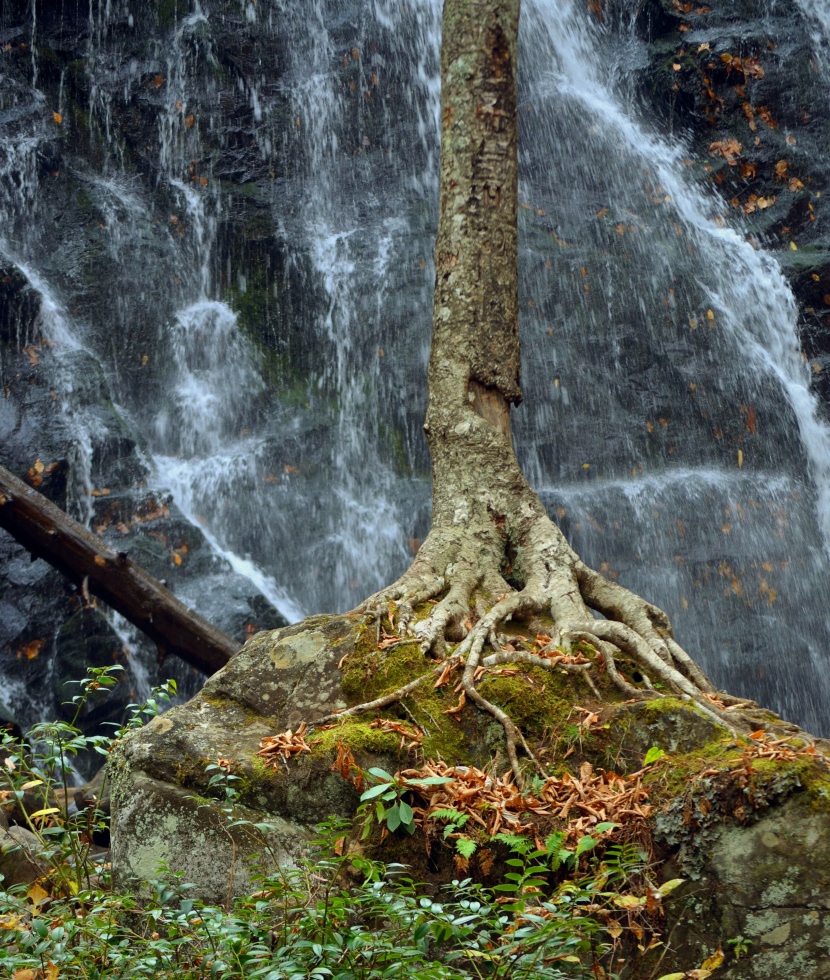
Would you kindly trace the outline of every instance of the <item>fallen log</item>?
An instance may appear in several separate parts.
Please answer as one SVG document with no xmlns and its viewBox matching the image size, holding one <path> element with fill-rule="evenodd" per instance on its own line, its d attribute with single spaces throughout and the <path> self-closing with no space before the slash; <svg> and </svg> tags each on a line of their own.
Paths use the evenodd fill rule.
<svg viewBox="0 0 830 980">
<path fill-rule="evenodd" d="M 187 607 L 159 582 L 141 568 L 124 551 L 117 551 L 34 489 L 0 465 L 0 525 L 35 556 L 42 558 L 83 589 L 93 593 L 126 618 L 156 643 L 161 658 L 172 653 L 208 675 L 215 673 L 236 653 L 240 645 Z"/>
</svg>

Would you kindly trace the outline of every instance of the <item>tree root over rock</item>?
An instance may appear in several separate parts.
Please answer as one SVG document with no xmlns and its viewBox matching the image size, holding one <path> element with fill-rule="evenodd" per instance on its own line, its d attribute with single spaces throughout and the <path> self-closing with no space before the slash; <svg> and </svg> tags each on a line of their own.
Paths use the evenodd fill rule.
<svg viewBox="0 0 830 980">
<path fill-rule="evenodd" d="M 460 687 L 467 699 L 497 719 L 505 731 L 508 758 L 517 783 L 521 784 L 520 748 L 539 767 L 521 731 L 505 711 L 485 698 L 475 686 L 484 669 L 510 662 L 522 662 L 550 669 L 566 669 L 580 673 L 600 700 L 601 696 L 591 674 L 592 664 L 563 664 L 556 652 L 577 645 L 594 647 L 610 680 L 629 698 L 646 699 L 673 696 L 692 701 L 707 718 L 736 735 L 736 709 L 752 704 L 717 692 L 713 684 L 674 639 L 665 612 L 585 565 L 538 503 L 521 523 L 519 535 L 506 535 L 504 518 L 487 521 L 472 535 L 470 529 L 434 527 L 409 569 L 397 582 L 366 600 L 357 610 L 375 622 L 380 640 L 381 621 L 387 618 L 394 635 L 402 640 L 417 637 L 425 655 L 440 659 L 438 664 L 398 689 L 315 723 L 320 724 L 350 715 L 376 711 L 402 699 L 420 685 L 448 670 L 463 668 Z M 530 620 L 539 616 L 553 616 L 557 633 L 539 653 L 504 651 L 498 629 L 513 619 Z M 642 676 L 642 689 L 624 679 L 615 661 L 621 655 L 634 663 Z M 415 610 L 428 602 L 434 603 L 428 617 L 418 620 Z"/>
</svg>

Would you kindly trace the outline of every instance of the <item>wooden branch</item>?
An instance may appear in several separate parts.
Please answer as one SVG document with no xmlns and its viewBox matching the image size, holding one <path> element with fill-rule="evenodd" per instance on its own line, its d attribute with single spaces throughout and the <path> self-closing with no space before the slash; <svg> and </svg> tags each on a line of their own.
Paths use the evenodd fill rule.
<svg viewBox="0 0 830 980">
<path fill-rule="evenodd" d="M 87 588 L 141 630 L 157 644 L 160 657 L 174 654 L 208 675 L 218 671 L 236 653 L 240 645 L 187 607 L 159 582 L 132 561 L 125 552 L 117 552 L 92 532 L 72 518 L 37 491 L 0 465 L 0 526 L 11 534 L 35 556 L 42 558 L 82 588 Z"/>
</svg>

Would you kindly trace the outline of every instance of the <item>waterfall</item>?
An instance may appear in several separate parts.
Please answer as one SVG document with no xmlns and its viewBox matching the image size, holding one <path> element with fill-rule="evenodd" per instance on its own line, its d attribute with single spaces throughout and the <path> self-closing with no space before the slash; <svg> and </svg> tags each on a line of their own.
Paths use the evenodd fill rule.
<svg viewBox="0 0 830 980">
<path fill-rule="evenodd" d="M 810 370 L 800 353 L 793 296 L 775 260 L 746 241 L 722 202 L 703 189 L 690 172 L 683 144 L 665 141 L 627 96 L 622 65 L 636 63 L 641 42 L 632 37 L 613 38 L 591 26 L 582 9 L 563 0 L 540 0 L 525 7 L 522 170 L 525 201 L 522 270 L 527 409 L 519 412 L 519 442 L 530 477 L 583 558 L 669 610 L 679 638 L 720 685 L 746 691 L 819 729 L 824 721 L 828 541 L 830 537 L 830 431 L 810 388 Z"/>
<path fill-rule="evenodd" d="M 58 70 L 29 42 L 57 46 L 58 13 L 23 23 L 30 47 L 6 70 L 0 88 L 2 231 L 0 265 L 15 267 L 38 296 L 63 418 L 69 426 L 77 508 L 89 505 L 101 445 L 115 425 L 71 392 L 94 369 L 136 446 L 119 490 L 169 495 L 221 564 L 200 566 L 175 588 L 210 619 L 225 606 L 223 569 L 231 569 L 291 621 L 316 612 L 347 609 L 400 574 L 429 528 L 429 465 L 422 428 L 430 327 L 438 164 L 440 8 L 439 0 L 323 0 L 221 5 L 205 0 L 139 6 L 124 0 L 91 0 L 76 42 L 84 55 Z M 525 401 L 514 417 L 517 450 L 529 479 L 584 559 L 669 611 L 679 640 L 720 685 L 761 700 L 814 731 L 827 730 L 828 544 L 830 537 L 830 435 L 798 343 L 794 297 L 779 267 L 708 188 L 682 140 L 668 135 L 632 92 L 631 75 L 648 53 L 628 24 L 602 25 L 570 0 L 525 0 L 520 61 L 520 291 Z M 0 350 L 0 368 L 22 344 L 10 338 Z M 17 25 L 5 20 L 0 35 L 18 45 Z M 816 51 L 828 43 L 813 20 Z"/>
</svg>

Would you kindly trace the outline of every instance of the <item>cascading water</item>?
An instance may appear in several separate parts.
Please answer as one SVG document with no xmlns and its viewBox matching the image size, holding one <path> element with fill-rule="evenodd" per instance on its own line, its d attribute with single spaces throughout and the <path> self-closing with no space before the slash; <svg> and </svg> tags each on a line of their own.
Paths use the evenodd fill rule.
<svg viewBox="0 0 830 980">
<path fill-rule="evenodd" d="M 85 65 L 71 62 L 43 95 L 52 63 L 41 56 L 5 91 L 6 159 L 9 252 L 41 295 L 56 297 L 69 331 L 101 364 L 159 491 L 164 487 L 213 548 L 288 618 L 349 607 L 402 572 L 429 523 L 428 461 L 421 431 L 429 340 L 439 125 L 439 0 L 315 0 L 306 4 L 178 2 L 157 13 L 122 0 L 91 1 L 85 19 Z M 719 199 L 705 192 L 681 145 L 663 140 L 629 91 L 631 70 L 646 58 L 642 43 L 625 29 L 592 27 L 584 10 L 562 0 L 525 0 L 521 52 L 521 293 L 525 405 L 514 415 L 518 447 L 527 474 L 584 558 L 667 609 L 684 644 L 725 687 L 757 697 L 814 731 L 826 729 L 827 557 L 830 439 L 812 397 L 796 337 L 792 296 L 775 262 L 727 224 Z M 76 255 L 68 233 L 49 255 L 51 174 L 64 172 L 76 199 L 65 208 L 87 245 Z M 225 589 L 221 569 L 178 588 L 209 619 Z M 41 15 L 36 32 L 56 46 L 59 28 Z M 55 147 L 55 130 L 81 148 Z"/>
<path fill-rule="evenodd" d="M 519 432 L 533 480 L 583 556 L 670 610 L 678 634 L 720 684 L 746 689 L 821 729 L 827 700 L 822 662 L 827 643 L 827 544 L 830 539 L 830 433 L 809 390 L 810 371 L 799 353 L 793 297 L 775 261 L 724 224 L 723 205 L 684 177 L 683 150 L 648 131 L 614 82 L 621 62 L 636 62 L 638 41 L 592 33 L 582 11 L 567 3 L 538 0 L 524 20 L 526 97 L 522 168 L 527 201 L 524 270 L 527 409 L 519 414 Z M 542 237 L 554 221 L 553 243 Z"/>
</svg>

